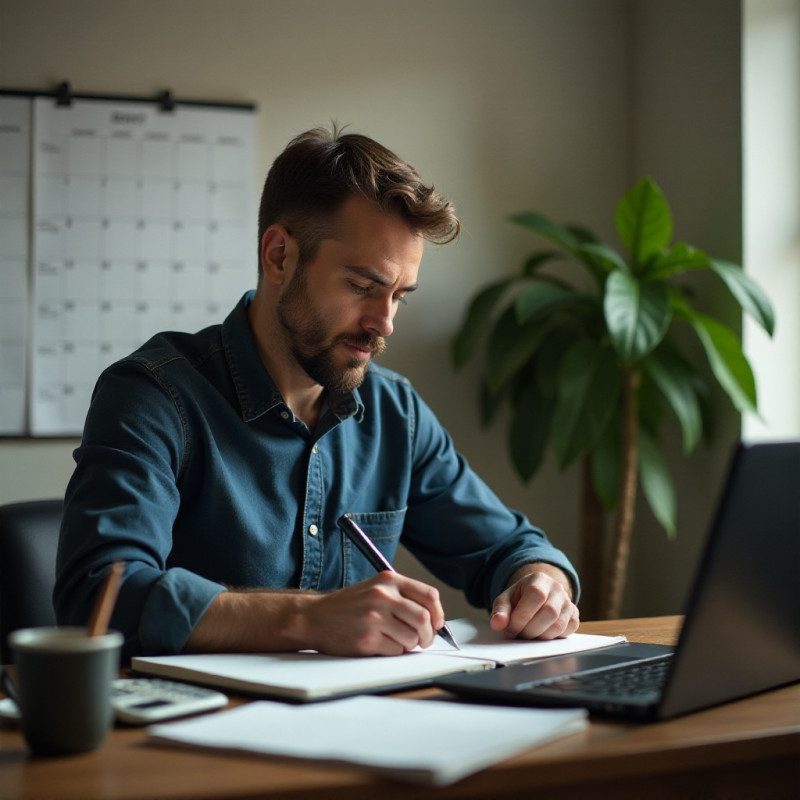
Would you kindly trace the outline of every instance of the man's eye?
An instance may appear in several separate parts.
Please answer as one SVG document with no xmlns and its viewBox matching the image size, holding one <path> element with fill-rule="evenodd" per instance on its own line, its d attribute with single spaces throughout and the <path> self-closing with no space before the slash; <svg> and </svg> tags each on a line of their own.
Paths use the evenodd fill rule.
<svg viewBox="0 0 800 800">
<path fill-rule="evenodd" d="M 395 295 L 394 298 L 395 302 L 406 304 L 408 302 L 405 295 Z"/>
<path fill-rule="evenodd" d="M 370 286 L 364 286 L 351 282 L 350 283 L 351 290 L 355 293 L 360 295 L 364 295 L 368 294 L 370 290 Z"/>
</svg>

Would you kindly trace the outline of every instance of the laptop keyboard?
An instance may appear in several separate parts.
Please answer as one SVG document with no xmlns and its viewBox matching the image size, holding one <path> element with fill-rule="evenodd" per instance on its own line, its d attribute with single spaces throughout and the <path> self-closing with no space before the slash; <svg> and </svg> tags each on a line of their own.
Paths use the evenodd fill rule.
<svg viewBox="0 0 800 800">
<path fill-rule="evenodd" d="M 571 693 L 576 692 L 584 695 L 633 697 L 639 695 L 658 693 L 662 690 L 670 667 L 671 657 L 667 657 L 632 663 L 625 665 L 540 681 L 524 688 L 543 687 Z"/>
</svg>

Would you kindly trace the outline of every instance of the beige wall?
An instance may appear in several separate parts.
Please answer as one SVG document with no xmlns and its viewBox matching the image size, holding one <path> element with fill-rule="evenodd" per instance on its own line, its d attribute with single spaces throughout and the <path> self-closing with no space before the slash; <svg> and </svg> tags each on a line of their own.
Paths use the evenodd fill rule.
<svg viewBox="0 0 800 800">
<path fill-rule="evenodd" d="M 675 220 L 675 237 L 700 247 L 716 257 L 742 263 L 741 79 L 741 20 L 738 0 L 634 0 L 633 7 L 633 59 L 632 148 L 634 173 L 653 175 L 669 200 Z M 662 609 L 680 610 L 712 515 L 734 442 L 740 432 L 740 419 L 718 390 L 716 400 L 719 411 L 712 449 L 700 449 L 689 459 L 682 458 L 679 432 L 675 426 L 673 438 L 664 437 L 678 497 L 677 540 L 670 542 L 640 502 L 636 533 L 632 548 L 627 608 L 634 613 L 660 613 Z M 694 285 L 706 306 L 727 317 L 728 324 L 737 331 L 742 321 L 737 309 L 725 306 L 726 292 L 709 295 L 720 288 L 715 280 L 700 279 Z"/>
<path fill-rule="evenodd" d="M 474 369 L 455 376 L 448 364 L 448 346 L 470 294 L 483 282 L 514 269 L 536 242 L 502 221 L 505 215 L 528 207 L 586 223 L 611 236 L 613 203 L 643 172 L 651 172 L 673 198 L 680 236 L 735 260 L 739 255 L 739 10 L 734 0 L 416 0 L 71 0 L 4 0 L 0 9 L 0 73 L 3 87 L 41 89 L 69 79 L 75 92 L 149 94 L 170 87 L 177 97 L 257 102 L 259 112 L 258 184 L 276 153 L 295 132 L 335 119 L 379 139 L 405 157 L 457 203 L 466 230 L 458 244 L 427 251 L 420 276 L 422 289 L 402 311 L 383 363 L 408 375 L 454 435 L 457 445 L 506 502 L 527 512 L 571 555 L 576 551 L 575 475 L 548 469 L 529 487 L 521 486 L 508 466 L 502 425 L 484 433 L 477 425 Z M 675 455 L 680 474 L 681 532 L 677 545 L 665 545 L 663 533 L 642 513 L 627 613 L 669 613 L 679 609 L 695 550 L 692 545 L 707 521 L 727 441 L 719 449 L 688 466 Z M 0 441 L 0 502 L 62 494 L 71 469 L 72 441 L 15 441 Z M 669 576 L 653 566 L 652 548 L 675 569 Z M 728 438 L 736 435 L 735 421 L 723 430 Z"/>
</svg>

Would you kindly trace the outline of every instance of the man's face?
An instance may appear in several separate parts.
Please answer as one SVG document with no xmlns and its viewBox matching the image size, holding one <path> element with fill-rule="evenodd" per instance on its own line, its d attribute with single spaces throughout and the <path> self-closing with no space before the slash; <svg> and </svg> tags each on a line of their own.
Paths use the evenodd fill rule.
<svg viewBox="0 0 800 800">
<path fill-rule="evenodd" d="M 333 394 L 355 389 L 363 380 L 369 361 L 385 349 L 385 338 L 392 333 L 394 316 L 405 295 L 415 289 L 423 248 L 423 238 L 411 232 L 402 220 L 383 213 L 372 204 L 359 198 L 353 198 L 346 203 L 341 213 L 336 238 L 323 239 L 313 262 L 298 267 L 280 297 L 277 306 L 278 321 L 286 332 L 292 357 L 313 380 Z"/>
</svg>

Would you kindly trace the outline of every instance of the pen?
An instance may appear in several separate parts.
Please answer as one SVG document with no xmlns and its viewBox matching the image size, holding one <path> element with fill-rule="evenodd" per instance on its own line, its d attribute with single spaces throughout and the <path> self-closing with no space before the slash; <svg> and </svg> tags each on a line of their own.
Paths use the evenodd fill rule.
<svg viewBox="0 0 800 800">
<path fill-rule="evenodd" d="M 338 519 L 338 523 L 345 533 L 376 570 L 396 572 L 392 565 L 357 524 L 351 519 L 349 515 L 345 514 Z M 455 649 L 460 649 L 446 623 L 436 633 Z"/>
</svg>

